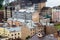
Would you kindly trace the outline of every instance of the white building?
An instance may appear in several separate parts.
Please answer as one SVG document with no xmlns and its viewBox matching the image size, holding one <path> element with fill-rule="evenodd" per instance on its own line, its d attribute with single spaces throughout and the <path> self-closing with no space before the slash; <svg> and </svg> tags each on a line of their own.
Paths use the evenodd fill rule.
<svg viewBox="0 0 60 40">
<path fill-rule="evenodd" d="M 21 9 L 18 11 L 15 10 L 12 15 L 12 18 L 15 18 L 27 20 L 31 20 L 32 18 L 32 13 L 36 12 L 35 11 L 33 5 L 32 7 L 28 7 L 25 9 Z"/>
<path fill-rule="evenodd" d="M 40 23 L 44 26 L 46 25 L 47 26 L 54 26 L 54 24 L 52 23 L 50 23 L 50 18 L 46 18 L 48 19 L 40 19 Z"/>
</svg>

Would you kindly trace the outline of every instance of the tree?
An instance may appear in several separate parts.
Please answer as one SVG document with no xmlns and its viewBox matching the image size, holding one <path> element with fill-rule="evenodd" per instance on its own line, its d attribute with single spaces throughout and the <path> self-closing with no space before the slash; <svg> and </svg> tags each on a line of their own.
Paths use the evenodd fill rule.
<svg viewBox="0 0 60 40">
<path fill-rule="evenodd" d="M 3 1 L 5 0 L 0 0 L 0 9 L 2 9 L 3 5 Z"/>
</svg>

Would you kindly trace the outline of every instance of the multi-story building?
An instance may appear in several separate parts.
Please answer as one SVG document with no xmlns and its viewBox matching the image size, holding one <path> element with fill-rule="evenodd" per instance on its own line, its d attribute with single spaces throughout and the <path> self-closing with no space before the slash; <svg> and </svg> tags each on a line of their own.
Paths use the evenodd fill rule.
<svg viewBox="0 0 60 40">
<path fill-rule="evenodd" d="M 4 13 L 4 18 L 6 22 L 7 20 L 7 19 L 12 17 L 12 11 L 14 11 L 15 7 L 13 6 L 6 6 L 5 9 L 4 11 L 3 9 Z"/>
<path fill-rule="evenodd" d="M 52 14 L 52 8 L 48 7 L 43 7 L 41 10 L 40 16 L 47 18 L 51 18 Z"/>
<path fill-rule="evenodd" d="M 46 35 L 45 33 L 45 29 L 44 26 L 43 26 L 39 23 L 34 23 L 37 25 L 36 30 L 37 35 L 40 37 L 42 37 Z"/>
<path fill-rule="evenodd" d="M 36 13 L 39 16 L 40 11 L 43 7 L 45 7 L 46 4 L 45 4 L 47 0 L 35 0 L 35 1 L 34 0 L 18 0 L 10 3 L 11 5 L 10 6 L 14 6 L 16 10 L 18 10 L 22 8 L 22 9 L 25 9 L 29 7 L 31 7 L 34 6 L 34 10 L 36 10 L 37 11 Z M 39 20 L 39 17 L 38 17 L 38 20 Z M 13 14 L 11 13 L 11 15 Z M 38 11 L 39 11 L 39 12 Z M 38 13 L 37 12 L 38 12 Z"/>
<path fill-rule="evenodd" d="M 30 0 L 33 4 L 34 6 L 35 4 L 35 10 L 36 10 L 40 11 L 41 9 L 41 8 L 45 7 L 46 4 L 44 3 L 48 0 L 37 0 L 33 1 L 35 0 Z"/>
<path fill-rule="evenodd" d="M 2 29 L 0 28 L 0 30 L 3 30 L 3 31 L 0 31 L 1 34 L 0 35 L 4 36 L 5 35 L 5 38 L 7 35 L 8 39 L 17 39 L 17 38 L 26 39 L 28 36 L 33 36 L 35 34 L 39 35 L 41 37 L 45 35 L 44 27 L 40 23 L 35 23 L 32 20 L 26 20 L 26 23 L 25 20 L 22 19 L 17 19 L 17 18 L 10 18 L 7 20 L 7 23 L 4 24 L 4 26 L 2 27 Z M 4 35 L 1 35 L 4 34 Z M 40 34 L 42 34 L 40 35 Z M 5 33 L 6 32 L 6 33 Z M 42 36 L 41 35 L 42 35 Z"/>
<path fill-rule="evenodd" d="M 52 10 L 52 21 L 56 22 L 60 22 L 60 7 L 53 7 Z"/>
<path fill-rule="evenodd" d="M 26 9 L 21 9 L 18 11 L 14 11 L 12 15 L 13 15 L 12 18 L 24 19 L 25 21 L 28 20 L 33 20 L 35 16 L 33 15 L 36 14 L 34 8 L 34 6 L 31 7 L 27 7 Z M 37 14 L 38 14 L 38 13 L 37 12 Z M 36 16 L 36 18 L 37 18 L 37 17 Z"/>
<path fill-rule="evenodd" d="M 35 28 L 34 30 L 35 27 L 33 22 L 31 25 L 31 21 L 26 21 L 29 22 L 24 24 L 24 25 L 17 26 L 17 25 L 13 27 L 14 26 L 8 27 L 7 26 L 5 27 L 0 28 L 1 32 L 0 30 L 0 34 L 1 36 L 6 37 L 9 39 L 13 39 L 11 40 L 19 38 L 20 39 L 21 38 L 22 39 L 26 39 L 26 37 L 31 36 L 33 36 L 35 33 Z M 19 20 L 19 22 L 20 22 L 20 21 Z M 8 24 L 8 23 L 7 22 L 7 24 Z M 3 34 L 4 35 L 2 35 L 2 34 Z"/>
<path fill-rule="evenodd" d="M 7 18 L 10 18 L 11 17 L 11 13 L 9 9 L 7 12 Z M 5 17 L 5 9 L 4 11 L 4 19 Z"/>
<path fill-rule="evenodd" d="M 8 29 L 10 33 L 9 35 L 8 33 L 8 38 L 11 39 L 20 39 L 21 37 L 21 27 L 16 27 L 14 28 L 8 28 Z M 17 30 L 16 31 L 16 29 L 17 29 Z"/>
<path fill-rule="evenodd" d="M 20 40 L 21 36 L 21 27 L 13 27 L 15 28 L 11 27 L 13 28 L 9 27 L 10 28 L 5 27 L 7 28 L 0 28 L 1 32 L 0 30 L 0 35 L 3 37 L 1 38 L 5 37 L 9 39 L 13 39 L 11 40 L 15 39 L 18 39 L 19 38 Z M 16 31 L 16 29 L 17 29 L 17 30 Z"/>
<path fill-rule="evenodd" d="M 29 7 L 32 6 L 32 2 L 28 0 L 20 0 L 20 7 L 23 8 Z"/>
</svg>

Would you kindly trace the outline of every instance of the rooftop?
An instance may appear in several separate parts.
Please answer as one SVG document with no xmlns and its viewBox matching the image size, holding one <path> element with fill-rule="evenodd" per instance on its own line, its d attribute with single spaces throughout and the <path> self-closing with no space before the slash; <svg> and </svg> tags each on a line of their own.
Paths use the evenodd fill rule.
<svg viewBox="0 0 60 40">
<path fill-rule="evenodd" d="M 9 30 L 11 32 L 17 32 L 21 31 L 21 27 L 10 27 L 5 29 Z"/>
<path fill-rule="evenodd" d="M 30 0 L 34 3 L 39 3 L 46 2 L 48 0 Z"/>
<path fill-rule="evenodd" d="M 43 7 L 41 10 L 41 11 L 50 9 L 50 7 Z"/>
<path fill-rule="evenodd" d="M 10 5 L 16 5 L 22 3 L 20 4 L 25 3 L 23 4 L 28 5 L 28 3 L 30 2 L 34 4 L 35 3 L 39 3 L 48 1 L 46 0 L 18 0 L 18 2 L 16 1 L 10 3 Z M 29 4 L 29 5 L 33 5 L 31 4 Z M 23 1 L 24 1 L 24 2 L 23 3 Z"/>
</svg>

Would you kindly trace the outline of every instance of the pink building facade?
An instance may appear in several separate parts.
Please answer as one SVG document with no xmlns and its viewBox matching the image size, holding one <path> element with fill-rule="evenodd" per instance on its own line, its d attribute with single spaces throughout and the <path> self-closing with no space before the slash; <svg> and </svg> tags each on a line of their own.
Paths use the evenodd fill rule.
<svg viewBox="0 0 60 40">
<path fill-rule="evenodd" d="M 56 22 L 60 22 L 60 9 L 52 9 L 52 21 Z"/>
</svg>

